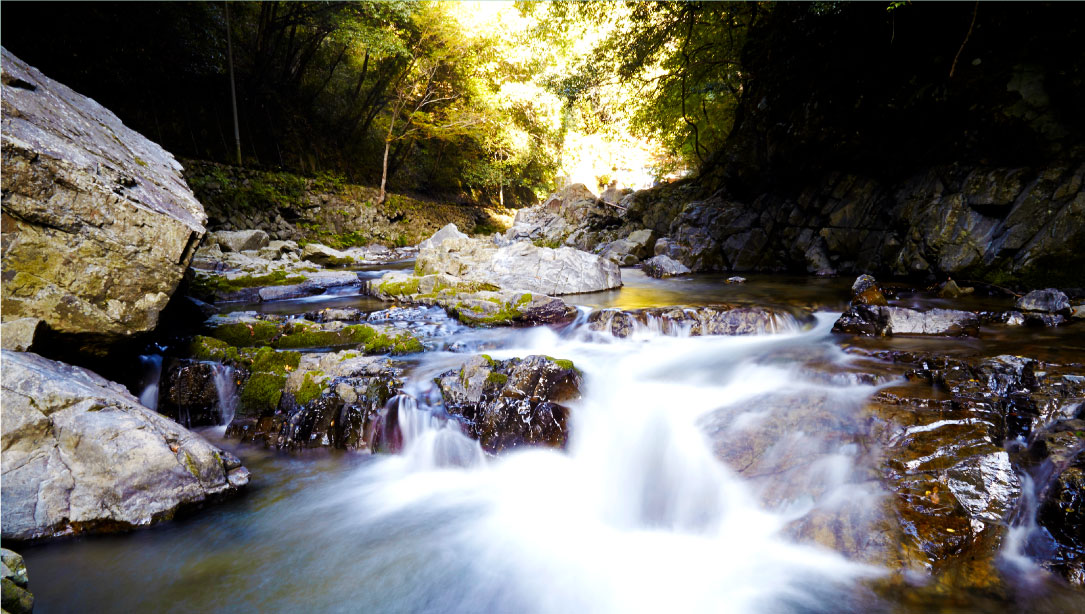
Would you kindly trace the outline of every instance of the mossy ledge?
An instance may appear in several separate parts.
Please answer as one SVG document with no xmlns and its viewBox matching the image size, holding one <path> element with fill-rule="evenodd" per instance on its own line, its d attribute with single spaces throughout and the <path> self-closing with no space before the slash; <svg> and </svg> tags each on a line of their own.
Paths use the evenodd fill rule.
<svg viewBox="0 0 1085 614">
<path fill-rule="evenodd" d="M 190 291 L 197 296 L 213 296 L 227 294 L 249 288 L 300 284 L 306 281 L 306 277 L 299 275 L 292 275 L 280 270 L 263 275 L 247 275 L 235 277 L 230 277 L 219 275 L 196 274 L 190 284 Z"/>
</svg>

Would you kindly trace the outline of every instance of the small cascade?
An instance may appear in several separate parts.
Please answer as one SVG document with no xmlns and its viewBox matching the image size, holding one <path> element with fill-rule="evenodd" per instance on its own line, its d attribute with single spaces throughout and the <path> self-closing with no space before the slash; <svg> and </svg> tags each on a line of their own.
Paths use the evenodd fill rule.
<svg viewBox="0 0 1085 614">
<path fill-rule="evenodd" d="M 448 467 L 469 467 L 484 463 L 485 455 L 477 442 L 464 435 L 457 422 L 437 415 L 429 408 L 420 408 L 417 399 L 409 394 L 401 393 L 389 400 L 378 424 L 374 427 L 370 443 L 371 449 L 398 450 L 413 471 L 422 471 Z"/>
<path fill-rule="evenodd" d="M 219 425 L 228 426 L 235 416 L 238 399 L 236 374 L 234 368 L 217 363 L 213 363 L 213 379 L 218 398 L 215 409 L 219 416 Z"/>
<path fill-rule="evenodd" d="M 1002 561 L 1027 583 L 1035 583 L 1046 577 L 1047 573 L 1036 561 L 1041 560 L 1050 560 L 1056 549 L 1055 540 L 1046 528 L 1038 524 L 1037 519 L 1039 508 L 1039 488 L 1036 480 L 1030 475 L 1024 475 L 1022 481 L 1022 494 L 1015 521 L 1010 525 L 1000 557 Z M 1042 476 L 1051 473 L 1050 463 L 1045 463 L 1038 468 L 1037 474 L 1043 482 Z"/>
<path fill-rule="evenodd" d="M 162 370 L 163 357 L 161 354 L 139 355 L 140 362 L 143 368 L 143 376 L 141 379 L 141 391 L 138 397 L 142 405 L 153 410 L 157 410 L 159 393 L 159 388 Z"/>
</svg>

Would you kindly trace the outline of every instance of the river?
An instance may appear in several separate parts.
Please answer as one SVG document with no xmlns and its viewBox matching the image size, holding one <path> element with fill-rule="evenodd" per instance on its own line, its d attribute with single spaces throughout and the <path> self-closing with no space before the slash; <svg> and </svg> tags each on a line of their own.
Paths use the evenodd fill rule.
<svg viewBox="0 0 1085 614">
<path fill-rule="evenodd" d="M 556 328 L 473 330 L 445 323 L 458 352 L 434 351 L 407 358 L 412 366 L 398 414 L 406 445 L 399 455 L 366 455 L 328 451 L 283 455 L 221 439 L 222 427 L 203 430 L 212 441 L 237 453 L 255 477 L 244 495 L 148 530 L 25 547 L 37 612 L 734 612 L 1002 611 L 1023 608 L 1056 612 L 1083 605 L 1080 594 L 1051 581 L 1019 587 L 1011 577 L 1000 594 L 971 593 L 949 600 L 920 577 L 901 582 L 878 561 L 845 548 L 826 548 L 811 527 L 819 517 L 847 518 L 852 534 L 877 534 L 887 490 L 875 476 L 880 457 L 864 408 L 877 389 L 902 384 L 899 371 L 846 350 L 849 346 L 936 347 L 946 352 L 1021 343 L 1015 332 L 976 340 L 855 340 L 829 331 L 847 299 L 849 280 L 752 276 L 746 284 L 732 285 L 711 274 L 661 281 L 623 270 L 627 285 L 619 291 L 569 297 L 581 310 L 736 302 L 780 307 L 775 333 L 741 337 L 673 337 L 645 328 L 627 339 L 612 339 L 578 323 Z M 584 374 L 583 397 L 572 404 L 571 435 L 567 450 L 531 449 L 490 458 L 448 420 L 435 400 L 433 378 L 479 350 L 497 359 L 543 354 L 572 360 Z M 263 305 L 264 310 L 299 312 L 329 305 L 379 309 L 380 303 L 350 294 Z M 1036 345 L 1049 355 L 1085 358 L 1081 334 L 1044 331 Z"/>
</svg>

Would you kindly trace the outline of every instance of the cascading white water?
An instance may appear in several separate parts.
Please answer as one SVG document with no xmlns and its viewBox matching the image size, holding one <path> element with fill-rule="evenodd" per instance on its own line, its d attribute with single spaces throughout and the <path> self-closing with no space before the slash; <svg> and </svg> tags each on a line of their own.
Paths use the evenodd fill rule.
<svg viewBox="0 0 1085 614">
<path fill-rule="evenodd" d="M 163 356 L 159 354 L 152 354 L 150 355 L 140 355 L 139 359 L 144 371 L 141 383 L 141 391 L 138 397 L 142 405 L 153 410 L 157 410 L 159 391 L 159 386 L 161 375 Z"/>
<path fill-rule="evenodd" d="M 489 458 L 451 423 L 401 402 L 399 416 L 405 447 L 401 455 L 376 459 L 329 503 L 355 510 L 350 519 L 359 526 L 412 526 L 412 539 L 440 550 L 442 556 L 396 553 L 416 561 L 410 586 L 425 586 L 424 595 L 398 594 L 396 603 L 405 610 L 438 606 L 440 611 L 619 612 L 684 612 L 839 611 L 848 608 L 844 594 L 856 594 L 852 582 L 881 572 L 823 549 L 790 541 L 783 532 L 799 515 L 837 496 L 847 480 L 851 452 L 845 447 L 809 467 L 809 475 L 826 497 L 803 492 L 768 510 L 755 488 L 716 458 L 701 425 L 705 416 L 730 413 L 746 419 L 732 421 L 730 428 L 743 429 L 771 410 L 757 406 L 758 399 L 785 391 L 827 387 L 773 363 L 774 353 L 807 348 L 845 361 L 828 339 L 833 317 L 822 316 L 812 331 L 743 337 L 666 337 L 639 332 L 634 339 L 597 343 L 598 335 L 558 333 L 542 328 L 515 334 L 501 350 L 487 352 L 496 359 L 542 353 L 571 360 L 585 373 L 584 397 L 572 406 L 572 432 L 567 451 L 532 449 Z M 432 377 L 466 358 L 434 352 L 418 367 L 408 390 L 414 398 L 433 399 Z M 454 585 L 443 585 L 450 558 L 457 565 Z M 857 386 L 845 394 L 865 398 L 874 388 Z"/>
<path fill-rule="evenodd" d="M 235 368 L 217 363 L 211 363 L 213 370 L 213 379 L 217 394 L 217 403 L 215 408 L 219 416 L 219 425 L 228 426 L 234 417 L 238 400 L 236 375 Z"/>
</svg>

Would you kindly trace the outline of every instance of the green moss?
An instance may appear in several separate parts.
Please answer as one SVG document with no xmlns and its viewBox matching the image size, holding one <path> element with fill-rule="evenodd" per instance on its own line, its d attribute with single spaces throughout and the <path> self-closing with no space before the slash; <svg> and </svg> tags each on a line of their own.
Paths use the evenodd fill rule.
<svg viewBox="0 0 1085 614">
<path fill-rule="evenodd" d="M 249 377 L 242 390 L 240 396 L 241 407 L 245 412 L 258 414 L 275 411 L 278 407 L 286 381 L 286 376 L 263 372 L 255 372 Z"/>
<path fill-rule="evenodd" d="M 252 363 L 252 371 L 271 372 L 279 374 L 283 374 L 298 368 L 301 356 L 300 353 L 287 351 L 277 351 L 270 347 L 261 347 L 254 355 Z"/>
<path fill-rule="evenodd" d="M 421 342 L 413 335 L 407 332 L 403 332 L 393 336 L 382 333 L 375 336 L 363 345 L 363 351 L 368 354 L 378 354 L 389 353 L 398 355 L 422 352 L 425 349 Z"/>
<path fill-rule="evenodd" d="M 502 386 L 506 384 L 509 379 L 507 375 L 495 371 L 488 374 L 486 381 L 488 384 L 492 384 L 498 386 Z"/>
<path fill-rule="evenodd" d="M 146 167 L 148 166 L 147 162 L 138 156 L 134 156 L 134 160 L 136 164 L 142 167 Z"/>
<path fill-rule="evenodd" d="M 319 383 L 314 378 L 323 378 L 324 372 L 318 370 L 305 373 L 302 384 L 299 389 L 295 394 L 295 400 L 299 406 L 306 405 L 323 394 L 323 379 Z"/>
<path fill-rule="evenodd" d="M 572 370 L 576 369 L 574 363 L 570 360 L 564 359 L 560 359 L 550 356 L 545 356 L 546 359 L 552 362 L 562 369 Z"/>
<path fill-rule="evenodd" d="M 212 296 L 225 294 L 248 288 L 300 284 L 306 280 L 305 276 L 290 275 L 285 271 L 279 270 L 268 274 L 259 276 L 248 275 L 231 278 L 225 276 L 209 275 L 197 275 L 191 283 L 190 290 L 195 294 L 202 296 Z"/>
<path fill-rule="evenodd" d="M 203 360 L 237 364 L 242 363 L 247 363 L 246 357 L 236 348 L 223 341 L 210 337 L 198 335 L 194 337 L 189 346 L 189 352 L 192 357 L 198 360 Z"/>
<path fill-rule="evenodd" d="M 340 357 L 340 362 L 356 358 L 361 355 L 357 352 L 344 352 Z"/>
<path fill-rule="evenodd" d="M 402 282 L 383 282 L 378 285 L 378 292 L 390 296 L 399 296 L 417 294 L 418 292 L 420 279 L 415 275 Z"/>
<path fill-rule="evenodd" d="M 240 347 L 246 347 L 270 344 L 279 334 L 279 326 L 271 322 L 259 320 L 249 323 L 240 322 L 224 324 L 216 327 L 211 331 L 211 336 L 233 346 Z"/>
<path fill-rule="evenodd" d="M 351 325 L 336 331 L 321 331 L 312 326 L 296 324 L 292 332 L 284 335 L 277 340 L 275 346 L 281 348 L 298 348 L 331 347 L 346 345 L 363 344 L 368 342 L 375 337 L 377 333 L 370 325 Z"/>
<path fill-rule="evenodd" d="M 184 453 L 184 459 L 183 463 L 186 468 L 194 477 L 199 478 L 199 471 L 197 466 L 194 460 L 191 456 L 187 450 Z"/>
<path fill-rule="evenodd" d="M 562 246 L 562 243 L 560 239 L 553 239 L 549 240 L 543 239 L 536 239 L 532 241 L 535 246 L 545 248 L 549 248 L 556 249 Z"/>
</svg>

